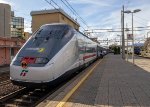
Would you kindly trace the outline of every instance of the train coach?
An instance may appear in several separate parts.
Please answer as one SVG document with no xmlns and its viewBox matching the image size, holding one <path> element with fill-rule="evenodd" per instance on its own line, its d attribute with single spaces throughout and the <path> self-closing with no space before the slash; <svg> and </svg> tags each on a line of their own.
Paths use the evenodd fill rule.
<svg viewBox="0 0 150 107">
<path fill-rule="evenodd" d="M 19 51 L 13 60 L 10 65 L 10 78 L 13 83 L 13 84 L 22 86 L 31 87 L 35 87 L 50 86 L 65 78 L 71 74 L 84 67 L 87 66 L 95 60 L 100 57 L 101 57 L 101 54 L 99 54 L 100 49 L 98 44 L 80 32 L 77 31 L 70 26 L 66 24 L 59 24 L 55 23 L 57 24 L 47 24 L 40 27 L 29 39 L 23 46 Z"/>
</svg>

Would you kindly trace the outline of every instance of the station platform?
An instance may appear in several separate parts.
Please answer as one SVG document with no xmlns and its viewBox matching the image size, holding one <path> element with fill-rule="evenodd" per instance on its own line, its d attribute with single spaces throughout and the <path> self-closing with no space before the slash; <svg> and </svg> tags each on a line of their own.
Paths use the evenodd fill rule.
<svg viewBox="0 0 150 107">
<path fill-rule="evenodd" d="M 48 107 L 106 107 L 120 107 L 124 106 L 129 107 L 150 107 L 150 70 L 143 69 L 142 66 L 137 66 L 140 61 L 136 64 L 132 64 L 129 60 L 129 62 L 122 60 L 120 55 L 114 55 L 110 54 L 99 60 L 86 69 L 80 74 L 76 77 L 78 78 L 72 80 L 72 82 L 65 84 L 65 86 L 60 89 L 50 96 L 40 104 L 37 106 L 39 107 L 43 106 Z"/>
</svg>

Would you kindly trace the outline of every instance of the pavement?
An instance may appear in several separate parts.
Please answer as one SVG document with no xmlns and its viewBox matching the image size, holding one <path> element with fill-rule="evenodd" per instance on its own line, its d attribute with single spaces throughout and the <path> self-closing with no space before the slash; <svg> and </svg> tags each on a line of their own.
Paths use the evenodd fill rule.
<svg viewBox="0 0 150 107">
<path fill-rule="evenodd" d="M 148 72 L 150 72 L 150 58 L 146 58 L 137 56 L 135 56 L 135 59 L 134 64 L 139 67 L 143 69 Z M 127 60 L 131 63 L 133 63 L 132 57 L 130 56 L 129 55 L 129 60 Z"/>
<path fill-rule="evenodd" d="M 147 59 L 142 59 L 144 61 L 139 60 L 136 64 L 132 64 L 129 60 L 129 62 L 122 60 L 120 55 L 115 55 L 109 54 L 99 63 L 99 62 L 100 61 L 94 62 L 99 64 L 93 69 L 94 65 L 94 64 L 83 72 L 78 78 L 73 81 L 57 92 L 55 93 L 44 101 L 43 102 L 45 107 L 63 107 L 61 106 L 57 106 L 61 103 L 59 102 L 63 103 L 63 106 L 64 107 L 150 107 L 150 72 L 149 68 L 145 69 L 143 68 L 148 65 L 143 62 Z M 71 93 L 78 84 L 87 73 L 91 71 L 91 68 L 93 71 L 77 89 Z M 67 100 L 64 100 L 68 94 L 70 95 Z M 144 63 L 143 65 L 138 67 L 140 61 L 141 61 L 141 64 Z M 39 103 L 38 107 L 42 105 L 40 104 Z"/>
</svg>

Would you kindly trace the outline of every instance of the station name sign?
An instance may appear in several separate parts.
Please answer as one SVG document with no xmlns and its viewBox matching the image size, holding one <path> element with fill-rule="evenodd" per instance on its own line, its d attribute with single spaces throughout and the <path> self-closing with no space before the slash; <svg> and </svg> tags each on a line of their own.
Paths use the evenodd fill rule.
<svg viewBox="0 0 150 107">
<path fill-rule="evenodd" d="M 127 39 L 129 40 L 133 40 L 133 35 L 131 34 L 127 34 Z"/>
</svg>

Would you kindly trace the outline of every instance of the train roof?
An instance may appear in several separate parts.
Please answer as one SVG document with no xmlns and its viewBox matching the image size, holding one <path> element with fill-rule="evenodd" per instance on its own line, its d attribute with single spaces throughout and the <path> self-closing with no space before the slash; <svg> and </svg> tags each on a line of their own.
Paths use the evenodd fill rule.
<svg viewBox="0 0 150 107">
<path fill-rule="evenodd" d="M 98 43 L 93 40 L 83 33 L 74 29 L 73 27 L 67 24 L 63 23 L 52 23 L 48 24 L 45 24 L 41 26 L 42 28 L 42 26 L 51 25 L 61 25 L 68 26 L 75 30 L 77 32 L 78 32 L 92 41 L 98 44 Z"/>
<path fill-rule="evenodd" d="M 83 33 L 79 31 L 76 32 L 82 33 L 81 34 L 89 39 L 94 42 L 98 44 L 98 43 L 94 41 L 94 40 L 90 38 L 86 35 Z"/>
</svg>

